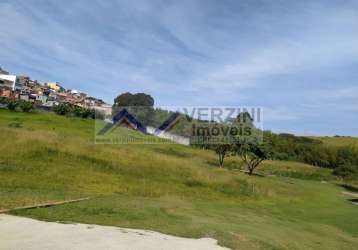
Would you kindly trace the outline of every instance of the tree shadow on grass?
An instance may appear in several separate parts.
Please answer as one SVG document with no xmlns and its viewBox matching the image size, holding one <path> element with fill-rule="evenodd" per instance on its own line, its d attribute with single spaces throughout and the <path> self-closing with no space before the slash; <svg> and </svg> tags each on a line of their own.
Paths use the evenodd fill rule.
<svg viewBox="0 0 358 250">
<path fill-rule="evenodd" d="M 354 199 L 350 199 L 348 200 L 354 204 L 354 205 L 358 205 L 358 199 L 356 198 Z"/>
<path fill-rule="evenodd" d="M 262 177 L 267 177 L 265 175 L 260 173 L 255 172 L 251 174 L 251 176 Z M 240 171 L 249 176 L 250 176 L 249 172 L 245 170 L 242 170 Z"/>
</svg>

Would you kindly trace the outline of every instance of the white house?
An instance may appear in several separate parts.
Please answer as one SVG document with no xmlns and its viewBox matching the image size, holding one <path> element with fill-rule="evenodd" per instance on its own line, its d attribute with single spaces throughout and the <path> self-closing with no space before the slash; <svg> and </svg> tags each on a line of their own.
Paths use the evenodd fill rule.
<svg viewBox="0 0 358 250">
<path fill-rule="evenodd" d="M 17 90 L 21 90 L 22 86 L 22 85 L 19 80 L 19 78 L 15 75 L 10 75 L 0 74 L 0 87 L 4 87 L 10 89 L 14 91 Z"/>
</svg>

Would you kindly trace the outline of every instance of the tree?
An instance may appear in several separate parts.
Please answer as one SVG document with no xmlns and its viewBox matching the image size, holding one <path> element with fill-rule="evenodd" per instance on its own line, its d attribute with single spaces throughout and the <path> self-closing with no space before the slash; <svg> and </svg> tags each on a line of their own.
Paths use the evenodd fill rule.
<svg viewBox="0 0 358 250">
<path fill-rule="evenodd" d="M 114 107 L 123 107 L 136 106 L 153 107 L 154 105 L 154 100 L 151 96 L 144 93 L 138 93 L 134 94 L 127 92 L 128 93 L 124 93 L 118 96 L 114 99 Z"/>
<path fill-rule="evenodd" d="M 224 161 L 225 157 L 229 154 L 232 148 L 232 145 L 230 144 L 216 144 L 218 145 L 214 145 L 214 149 L 217 155 L 218 155 L 219 161 L 219 167 L 222 168 L 223 166 Z"/>
<path fill-rule="evenodd" d="M 144 93 L 139 93 L 133 94 L 128 92 L 120 95 L 115 98 L 112 110 L 115 114 L 119 112 L 124 108 L 139 121 L 144 125 L 152 125 L 154 118 L 154 100 L 151 96 Z"/>
<path fill-rule="evenodd" d="M 225 158 L 231 154 L 233 148 L 233 144 L 235 137 L 229 133 L 231 126 L 227 126 L 226 124 L 221 124 L 208 122 L 202 123 L 201 121 L 200 125 L 203 129 L 203 133 L 195 132 L 195 135 L 201 143 L 202 148 L 207 149 L 213 150 L 218 156 L 219 167 L 221 168 L 223 167 Z M 227 131 L 224 135 L 223 131 Z"/>
<path fill-rule="evenodd" d="M 241 140 L 239 139 L 236 143 L 236 151 L 237 153 L 242 159 L 246 165 L 249 172 L 249 175 L 252 175 L 254 171 L 262 162 L 270 157 L 270 152 L 268 148 L 264 143 L 260 143 L 256 141 Z"/>
</svg>

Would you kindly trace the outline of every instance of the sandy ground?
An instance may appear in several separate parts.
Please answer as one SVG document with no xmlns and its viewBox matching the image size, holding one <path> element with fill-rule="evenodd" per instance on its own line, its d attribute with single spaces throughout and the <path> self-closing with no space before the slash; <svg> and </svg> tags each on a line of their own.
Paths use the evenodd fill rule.
<svg viewBox="0 0 358 250">
<path fill-rule="evenodd" d="M 79 250 L 94 250 L 103 249 L 110 250 L 114 249 L 127 250 L 162 250 L 166 249 L 175 250 L 221 250 L 228 249 L 217 245 L 217 241 L 211 238 L 193 239 L 181 238 L 150 231 L 129 229 L 114 227 L 93 225 L 81 224 L 66 224 L 38 221 L 32 219 L 0 214 L 0 250 L 70 250 L 74 249 Z"/>
</svg>

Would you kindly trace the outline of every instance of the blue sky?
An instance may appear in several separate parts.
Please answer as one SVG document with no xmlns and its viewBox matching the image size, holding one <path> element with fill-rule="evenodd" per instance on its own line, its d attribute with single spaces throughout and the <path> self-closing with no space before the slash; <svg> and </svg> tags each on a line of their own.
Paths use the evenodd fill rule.
<svg viewBox="0 0 358 250">
<path fill-rule="evenodd" d="M 324 0 L 318 1 L 190 0 L 171 1 L 167 0 L 72 0 L 0 0 L 0 66 L 16 74 L 25 74 L 41 81 L 58 81 L 68 88 L 77 89 L 111 102 L 116 95 L 123 92 L 146 92 L 154 97 L 157 105 L 240 105 L 260 106 L 264 108 L 264 128 L 275 131 L 311 135 L 358 135 L 358 0 L 336 1 Z"/>
</svg>

